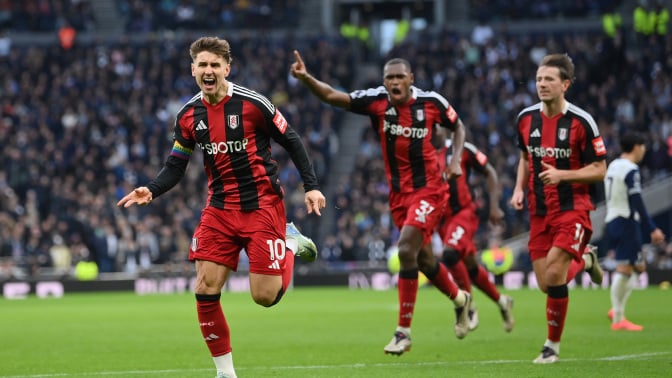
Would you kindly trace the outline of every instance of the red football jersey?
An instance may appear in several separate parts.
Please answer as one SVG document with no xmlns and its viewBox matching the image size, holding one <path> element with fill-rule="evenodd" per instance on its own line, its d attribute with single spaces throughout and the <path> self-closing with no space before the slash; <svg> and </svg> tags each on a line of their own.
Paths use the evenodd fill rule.
<svg viewBox="0 0 672 378">
<path fill-rule="evenodd" d="M 557 185 L 544 185 L 538 177 L 542 169 L 542 161 L 559 169 L 568 170 L 577 170 L 593 162 L 606 159 L 606 149 L 596 123 L 590 114 L 567 101 L 563 112 L 552 118 L 548 118 L 542 111 L 543 103 L 540 102 L 525 109 L 519 113 L 517 122 L 518 130 L 518 146 L 528 157 L 530 175 L 528 185 L 528 203 L 531 214 L 541 215 L 568 210 L 594 210 L 594 205 L 590 196 L 594 184 L 564 183 Z"/>
<path fill-rule="evenodd" d="M 408 193 L 424 187 L 433 187 L 441 190 L 445 188 L 445 183 L 442 178 L 438 160 L 432 141 L 437 125 L 454 130 L 459 118 L 455 111 L 445 98 L 435 92 L 427 92 L 411 86 L 412 100 L 401 106 L 394 106 L 390 103 L 386 88 L 381 87 L 355 91 L 350 94 L 351 100 L 350 111 L 370 116 L 372 125 L 380 140 L 388 180 L 391 191 L 395 192 Z"/>
<path fill-rule="evenodd" d="M 449 204 L 449 208 L 450 214 L 455 214 L 463 208 L 470 206 L 473 200 L 472 193 L 469 184 L 469 177 L 474 170 L 482 174 L 486 174 L 486 168 L 488 161 L 488 157 L 475 146 L 471 143 L 465 141 L 461 161 L 462 175 L 449 181 L 449 191 L 450 195 Z M 453 154 L 452 144 L 449 139 L 444 146 L 437 151 L 441 168 L 442 172 L 450 162 Z"/>
<path fill-rule="evenodd" d="M 187 102 L 177 115 L 174 130 L 174 144 L 171 157 L 188 160 L 197 144 L 204 153 L 204 168 L 208 178 L 208 205 L 218 208 L 238 210 L 251 210 L 271 207 L 282 199 L 284 193 L 278 177 L 278 163 L 272 158 L 271 147 L 271 139 L 275 140 L 289 152 L 302 178 L 305 190 L 310 190 L 318 187 L 317 179 L 299 135 L 294 132 L 278 109 L 265 97 L 245 87 L 230 83 L 228 94 L 220 103 L 213 105 L 203 101 L 201 92 Z"/>
</svg>

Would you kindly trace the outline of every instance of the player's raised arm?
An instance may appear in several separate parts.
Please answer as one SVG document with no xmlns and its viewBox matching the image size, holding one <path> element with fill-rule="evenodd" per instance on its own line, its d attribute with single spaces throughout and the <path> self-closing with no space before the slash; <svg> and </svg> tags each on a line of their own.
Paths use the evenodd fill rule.
<svg viewBox="0 0 672 378">
<path fill-rule="evenodd" d="M 297 50 L 294 50 L 295 61 L 291 66 L 290 70 L 291 74 L 306 86 L 314 94 L 322 101 L 334 106 L 346 109 L 350 107 L 351 100 L 349 94 L 342 91 L 337 90 L 330 85 L 317 79 L 308 72 L 305 64 L 301 56 Z"/>
</svg>

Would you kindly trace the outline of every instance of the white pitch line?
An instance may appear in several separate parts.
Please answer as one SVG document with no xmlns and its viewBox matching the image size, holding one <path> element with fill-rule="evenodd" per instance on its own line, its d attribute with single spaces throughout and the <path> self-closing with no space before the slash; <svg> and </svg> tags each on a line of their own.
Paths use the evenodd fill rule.
<svg viewBox="0 0 672 378">
<path fill-rule="evenodd" d="M 366 364 L 368 363 L 359 363 L 343 365 L 321 365 L 299 366 L 280 366 L 258 367 L 239 367 L 235 370 L 243 371 L 264 370 L 301 370 L 324 369 L 347 369 L 373 367 L 406 366 L 430 366 L 453 365 L 457 364 L 466 365 L 482 365 L 505 364 L 532 363 L 530 358 L 523 360 L 487 360 L 453 361 L 419 362 L 409 363 L 399 362 Z M 100 372 L 74 373 L 58 373 L 4 376 L 0 377 L 11 378 L 54 378 L 58 377 L 127 376 L 138 375 L 183 374 L 188 373 L 214 371 L 214 367 L 209 369 L 180 369 L 146 370 L 114 371 Z M 568 359 L 561 359 L 561 362 L 594 361 L 605 361 L 646 360 L 651 357 L 663 356 L 672 354 L 672 351 L 668 352 L 653 352 L 603 357 L 591 359 L 574 358 Z"/>
<path fill-rule="evenodd" d="M 606 361 L 614 361 L 629 360 L 636 359 L 644 357 L 652 357 L 670 354 L 671 352 L 653 352 L 649 353 L 635 354 L 629 355 L 615 356 L 598 358 L 597 360 Z"/>
</svg>

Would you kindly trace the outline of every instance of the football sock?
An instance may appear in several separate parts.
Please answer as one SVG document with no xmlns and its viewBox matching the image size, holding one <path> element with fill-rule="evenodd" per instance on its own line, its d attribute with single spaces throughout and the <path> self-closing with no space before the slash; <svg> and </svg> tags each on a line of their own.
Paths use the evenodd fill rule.
<svg viewBox="0 0 672 378">
<path fill-rule="evenodd" d="M 453 300 L 455 300 L 458 295 L 459 291 L 458 287 L 455 283 L 450 277 L 447 269 L 443 263 L 437 261 L 433 272 L 426 274 L 427 277 L 434 286 Z"/>
<path fill-rule="evenodd" d="M 592 260 L 588 254 L 584 254 L 582 259 L 578 260 L 574 259 L 573 258 L 570 264 L 567 275 L 567 283 L 571 282 L 575 278 L 578 273 L 583 271 L 592 267 Z M 590 261 L 590 263 L 586 263 L 586 260 Z"/>
<path fill-rule="evenodd" d="M 638 284 L 638 274 L 633 272 L 630 276 L 629 280 L 628 281 L 628 286 L 631 291 L 637 288 Z"/>
<path fill-rule="evenodd" d="M 584 269 L 587 270 L 591 269 L 593 264 L 592 258 L 590 254 L 589 253 L 585 253 L 582 255 L 582 259 L 584 263 Z"/>
<path fill-rule="evenodd" d="M 613 311 L 613 318 L 612 323 L 615 323 L 619 322 L 625 318 L 625 305 L 632 289 L 628 284 L 630 280 L 630 276 L 616 271 L 613 276 L 610 291 L 611 302 Z"/>
<path fill-rule="evenodd" d="M 555 286 L 549 286 L 548 291 L 546 307 L 547 326 L 548 340 L 558 343 L 560 343 L 568 307 L 568 288 L 566 284 L 563 285 Z"/>
<path fill-rule="evenodd" d="M 268 307 L 273 306 L 280 302 L 282 298 L 287 291 L 293 277 L 293 269 L 295 257 L 293 251 L 290 250 L 289 253 L 286 253 L 282 265 L 282 286 L 278 292 L 273 302 Z"/>
<path fill-rule="evenodd" d="M 461 307 L 465 306 L 467 298 L 466 295 L 467 295 L 465 291 L 459 290 L 456 296 L 452 300 L 456 308 L 457 307 Z M 475 305 L 473 308 L 475 309 Z"/>
<path fill-rule="evenodd" d="M 221 294 L 208 295 L 206 294 L 195 294 L 196 299 L 198 318 L 201 331 L 207 346 L 212 356 L 214 357 L 226 354 L 231 352 L 230 337 L 229 327 L 227 323 L 221 306 L 220 299 Z"/>
<path fill-rule="evenodd" d="M 396 329 L 397 332 L 401 332 L 410 337 L 411 333 L 411 328 L 398 326 Z"/>
<path fill-rule="evenodd" d="M 227 377 L 236 378 L 236 374 L 233 365 L 232 356 L 232 352 L 226 354 L 214 357 L 213 358 L 216 368 L 218 373 L 224 373 Z"/>
<path fill-rule="evenodd" d="M 504 310 L 507 305 L 507 302 L 506 297 L 500 295 L 500 297 L 497 302 L 500 308 Z"/>
<path fill-rule="evenodd" d="M 399 272 L 398 287 L 399 311 L 398 326 L 401 327 L 410 328 L 416 300 L 418 288 L 418 270 L 403 270 Z"/>
<path fill-rule="evenodd" d="M 283 264 L 282 279 L 282 288 L 285 293 L 290 285 L 293 277 L 293 273 L 294 265 L 295 258 L 294 253 L 286 253 Z"/>
<path fill-rule="evenodd" d="M 296 254 L 296 253 L 298 250 L 298 241 L 292 238 L 287 238 L 285 242 L 286 242 L 286 247 L 292 251 L 292 254 Z"/>
<path fill-rule="evenodd" d="M 501 296 L 499 292 L 494 283 L 490 281 L 488 272 L 482 265 L 477 265 L 477 266 L 469 270 L 469 274 L 475 285 L 490 298 L 494 301 L 498 302 Z"/>
<path fill-rule="evenodd" d="M 466 266 L 462 260 L 461 260 L 450 266 L 449 264 L 447 267 L 456 284 L 457 284 L 459 288 L 468 292 L 471 292 L 471 281 L 469 278 L 469 273 L 467 270 Z"/>
<path fill-rule="evenodd" d="M 554 342 L 550 340 L 547 339 L 543 346 L 545 346 L 549 347 L 555 351 L 558 356 L 560 353 L 560 342 Z"/>
</svg>

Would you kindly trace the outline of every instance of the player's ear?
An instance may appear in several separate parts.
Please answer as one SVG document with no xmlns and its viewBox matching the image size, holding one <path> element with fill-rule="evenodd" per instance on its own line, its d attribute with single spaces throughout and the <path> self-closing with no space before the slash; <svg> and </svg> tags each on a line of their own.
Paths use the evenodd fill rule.
<svg viewBox="0 0 672 378">
<path fill-rule="evenodd" d="M 191 73 L 192 77 L 193 77 L 197 76 L 195 74 L 195 66 L 193 62 L 192 62 L 190 66 L 191 66 Z"/>
<path fill-rule="evenodd" d="M 568 79 L 563 81 L 563 85 L 564 91 L 567 91 L 571 85 L 572 81 Z"/>
</svg>

